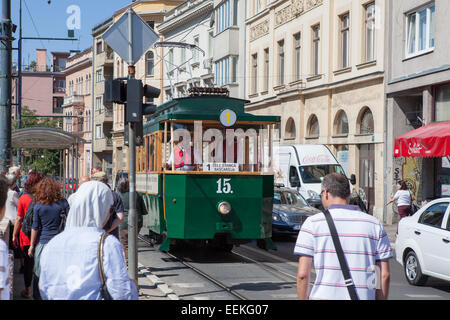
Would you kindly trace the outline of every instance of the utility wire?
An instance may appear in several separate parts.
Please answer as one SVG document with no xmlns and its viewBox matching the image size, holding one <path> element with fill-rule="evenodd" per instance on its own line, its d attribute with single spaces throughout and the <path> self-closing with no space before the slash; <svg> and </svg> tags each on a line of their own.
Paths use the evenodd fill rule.
<svg viewBox="0 0 450 320">
<path fill-rule="evenodd" d="M 23 0 L 27 11 L 34 28 L 39 38 L 42 38 L 38 30 L 32 15 L 30 11 L 26 0 Z M 42 46 L 46 51 L 46 60 L 48 55 L 49 54 L 47 49 L 42 40 L 40 39 L 40 42 Z"/>
</svg>

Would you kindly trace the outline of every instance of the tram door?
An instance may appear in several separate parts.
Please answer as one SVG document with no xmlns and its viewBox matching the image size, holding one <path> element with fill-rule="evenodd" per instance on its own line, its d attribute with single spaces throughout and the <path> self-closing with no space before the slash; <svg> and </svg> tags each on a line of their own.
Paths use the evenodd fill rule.
<svg viewBox="0 0 450 320">
<path fill-rule="evenodd" d="M 374 191 L 374 186 L 375 152 L 375 144 L 367 144 L 359 146 L 359 186 L 363 189 L 365 193 L 367 198 L 368 208 L 369 214 L 373 215 L 373 209 L 375 200 Z"/>
</svg>

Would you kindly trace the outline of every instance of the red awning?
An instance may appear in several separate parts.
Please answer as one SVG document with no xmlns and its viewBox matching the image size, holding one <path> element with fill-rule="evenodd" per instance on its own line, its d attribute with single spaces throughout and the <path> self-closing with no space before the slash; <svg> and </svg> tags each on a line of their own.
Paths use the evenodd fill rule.
<svg viewBox="0 0 450 320">
<path fill-rule="evenodd" d="M 450 121 L 445 121 L 441 122 L 435 122 L 404 134 L 395 139 L 394 157 L 441 157 L 450 156 Z"/>
</svg>

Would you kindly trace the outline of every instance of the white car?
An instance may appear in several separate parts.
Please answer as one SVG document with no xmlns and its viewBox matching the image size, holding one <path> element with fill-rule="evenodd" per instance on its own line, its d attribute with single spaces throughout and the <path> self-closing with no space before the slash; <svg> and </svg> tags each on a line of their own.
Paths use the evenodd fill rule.
<svg viewBox="0 0 450 320">
<path fill-rule="evenodd" d="M 396 259 L 403 267 L 407 281 L 412 285 L 424 285 L 428 278 L 430 276 L 445 280 L 450 281 L 450 197 L 435 200 L 425 205 L 412 216 L 403 218 L 399 223 L 397 239 L 395 243 Z"/>
</svg>

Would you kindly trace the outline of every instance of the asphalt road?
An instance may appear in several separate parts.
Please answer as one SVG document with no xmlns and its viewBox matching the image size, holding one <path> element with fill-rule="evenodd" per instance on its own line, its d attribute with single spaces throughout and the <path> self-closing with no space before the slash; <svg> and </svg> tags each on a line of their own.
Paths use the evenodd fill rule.
<svg viewBox="0 0 450 320">
<path fill-rule="evenodd" d="M 182 250 L 185 260 L 197 268 L 248 299 L 253 300 L 296 300 L 297 298 L 295 278 L 298 266 L 298 256 L 292 254 L 297 236 L 274 236 L 273 239 L 277 247 L 276 251 L 268 251 L 258 248 L 255 241 L 233 249 L 234 254 L 197 250 Z M 169 289 L 177 299 L 188 300 L 236 300 L 230 293 L 207 280 L 173 259 L 153 248 L 140 248 L 139 261 Z M 450 282 L 432 278 L 422 287 L 410 286 L 405 279 L 402 266 L 393 258 L 390 264 L 391 276 L 389 300 L 450 300 Z M 245 256 L 252 259 L 248 261 L 238 255 Z M 315 278 L 314 272 L 311 277 L 312 283 Z"/>
</svg>

